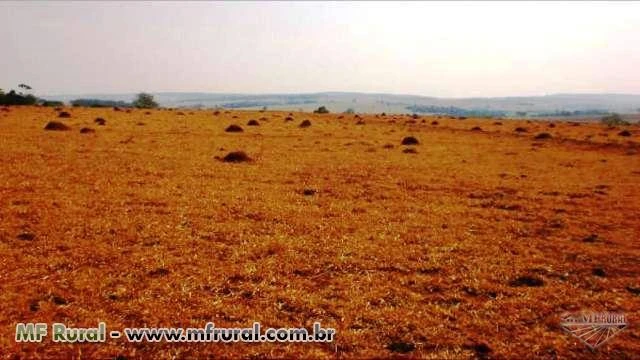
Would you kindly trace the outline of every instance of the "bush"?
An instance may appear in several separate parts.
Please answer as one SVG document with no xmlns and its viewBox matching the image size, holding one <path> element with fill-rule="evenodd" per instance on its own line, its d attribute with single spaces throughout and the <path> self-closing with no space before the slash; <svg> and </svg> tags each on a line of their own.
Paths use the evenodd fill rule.
<svg viewBox="0 0 640 360">
<path fill-rule="evenodd" d="M 325 114 L 329 113 L 329 110 L 324 106 L 320 106 L 318 109 L 314 110 L 314 113 L 321 114 Z"/>
<path fill-rule="evenodd" d="M 157 102 L 155 102 L 153 95 L 146 93 L 139 93 L 133 103 L 133 106 L 137 108 L 142 108 L 147 109 L 152 108 L 156 108 L 159 106 Z"/>
<path fill-rule="evenodd" d="M 611 127 L 621 125 L 629 125 L 629 122 L 623 120 L 621 116 L 620 115 L 616 113 L 612 113 L 601 118 L 601 123 L 602 123 Z"/>
</svg>

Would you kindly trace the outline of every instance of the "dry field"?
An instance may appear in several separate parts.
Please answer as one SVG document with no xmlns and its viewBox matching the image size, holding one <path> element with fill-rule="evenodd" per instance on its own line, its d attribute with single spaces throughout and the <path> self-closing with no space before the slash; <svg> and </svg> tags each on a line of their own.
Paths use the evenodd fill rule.
<svg viewBox="0 0 640 360">
<path fill-rule="evenodd" d="M 210 356 L 237 358 L 362 358 L 394 356 L 424 358 L 552 358 L 638 359 L 640 348 L 640 126 L 609 129 L 600 125 L 517 121 L 369 115 L 365 116 L 297 113 L 274 112 L 162 110 L 64 109 L 71 117 L 61 119 L 53 108 L 0 108 L 0 354 L 7 358 L 186 358 Z M 60 322 L 76 326 L 93 326 L 104 320 L 110 329 L 149 326 L 201 327 L 210 320 L 220 327 L 245 327 L 258 320 L 265 327 L 310 327 L 315 320 L 338 331 L 334 344 L 127 343 L 122 339 L 99 344 L 15 343 L 16 322 Z M 582 310 L 625 312 L 631 326 L 593 353 L 558 326 L 562 312 Z M 252 161 L 236 163 L 221 161 L 230 151 L 244 151 Z M 68 125 L 69 131 L 44 131 L 49 120 Z M 400 145 L 406 135 L 419 139 L 419 145 Z M 241 126 L 244 132 L 224 132 L 231 123 Z M 98 116 L 106 120 L 103 126 L 93 122 Z M 298 127 L 307 118 L 312 126 Z M 254 118 L 260 126 L 246 126 Z M 551 138 L 535 138 L 545 131 Z M 96 131 L 81 133 L 83 126 Z"/>
</svg>

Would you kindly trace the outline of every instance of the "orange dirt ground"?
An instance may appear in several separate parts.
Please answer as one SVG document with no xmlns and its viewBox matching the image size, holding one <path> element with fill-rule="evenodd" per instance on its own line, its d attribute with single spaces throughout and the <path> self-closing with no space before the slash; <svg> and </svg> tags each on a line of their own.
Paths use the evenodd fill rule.
<svg viewBox="0 0 640 360">
<path fill-rule="evenodd" d="M 293 121 L 286 122 L 287 112 L 212 111 L 132 110 L 66 108 L 72 117 L 61 119 L 53 108 L 15 107 L 0 110 L 0 351 L 3 357 L 64 358 L 186 358 L 213 355 L 220 357 L 351 358 L 401 356 L 424 358 L 638 358 L 640 351 L 640 126 L 611 129 L 599 124 L 579 124 L 487 119 L 362 115 L 361 122 L 352 115 L 292 113 Z M 220 327 L 246 327 L 259 320 L 263 327 L 310 327 L 315 320 L 338 331 L 333 344 L 126 343 L 123 338 L 99 344 L 15 343 L 16 322 L 62 322 L 69 326 L 96 326 L 100 320 L 117 331 L 127 327 L 201 327 L 210 320 Z M 593 352 L 559 327 L 561 313 L 584 310 L 625 312 L 630 327 Z M 244 151 L 253 161 L 231 164 L 220 160 L 231 151 Z M 46 123 L 57 120 L 71 128 L 67 131 L 44 131 Z M 401 146 L 402 138 L 412 135 L 421 142 L 417 146 Z M 516 283 L 519 277 L 541 280 L 542 284 Z M 233 133 L 223 131 L 233 123 L 245 131 Z M 533 139 L 541 132 L 551 133 L 551 139 Z M 93 123 L 97 116 L 106 119 L 104 127 Z M 312 122 L 306 129 L 298 126 L 305 118 Z M 256 119 L 261 126 L 246 126 L 249 119 Z M 632 136 L 618 136 L 626 128 Z M 84 126 L 96 131 L 79 133 Z"/>
</svg>

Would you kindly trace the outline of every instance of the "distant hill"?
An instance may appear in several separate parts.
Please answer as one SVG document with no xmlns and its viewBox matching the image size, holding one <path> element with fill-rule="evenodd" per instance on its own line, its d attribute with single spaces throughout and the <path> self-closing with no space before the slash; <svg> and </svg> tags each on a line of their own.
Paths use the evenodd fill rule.
<svg viewBox="0 0 640 360">
<path fill-rule="evenodd" d="M 476 98 L 443 98 L 409 95 L 345 92 L 331 92 L 296 94 L 243 94 L 180 92 L 152 93 L 162 107 L 192 107 L 209 108 L 218 107 L 244 109 L 256 109 L 264 107 L 271 109 L 310 111 L 324 105 L 332 112 L 343 112 L 350 108 L 359 113 L 439 113 L 457 115 L 520 116 L 597 116 L 604 113 L 616 112 L 624 114 L 640 114 L 640 95 L 620 94 L 556 94 L 543 96 Z M 132 94 L 87 94 L 52 96 L 43 96 L 44 99 L 69 102 L 76 99 L 83 98 L 99 99 L 113 101 L 131 101 L 136 95 Z"/>
</svg>

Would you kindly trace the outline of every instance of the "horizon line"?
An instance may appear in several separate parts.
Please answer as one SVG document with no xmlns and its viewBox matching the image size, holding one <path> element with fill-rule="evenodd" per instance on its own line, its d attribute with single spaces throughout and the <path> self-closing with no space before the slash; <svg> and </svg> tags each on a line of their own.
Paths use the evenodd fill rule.
<svg viewBox="0 0 640 360">
<path fill-rule="evenodd" d="M 349 91 L 323 91 L 301 92 L 262 92 L 258 93 L 250 92 L 226 92 L 204 91 L 130 91 L 126 92 L 97 92 L 54 94 L 48 94 L 38 95 L 41 97 L 60 97 L 83 96 L 105 96 L 128 95 L 135 95 L 141 93 L 148 93 L 153 95 L 168 94 L 199 94 L 222 95 L 251 96 L 266 96 L 270 95 L 275 96 L 312 95 L 335 94 L 350 94 L 373 95 L 404 96 L 439 99 L 485 99 L 542 97 L 552 96 L 575 95 L 589 96 L 590 95 L 611 95 L 634 96 L 640 96 L 640 93 L 608 92 L 565 92 L 549 93 L 537 95 L 515 95 L 493 96 L 435 96 L 405 93 L 383 92 Z"/>
</svg>

